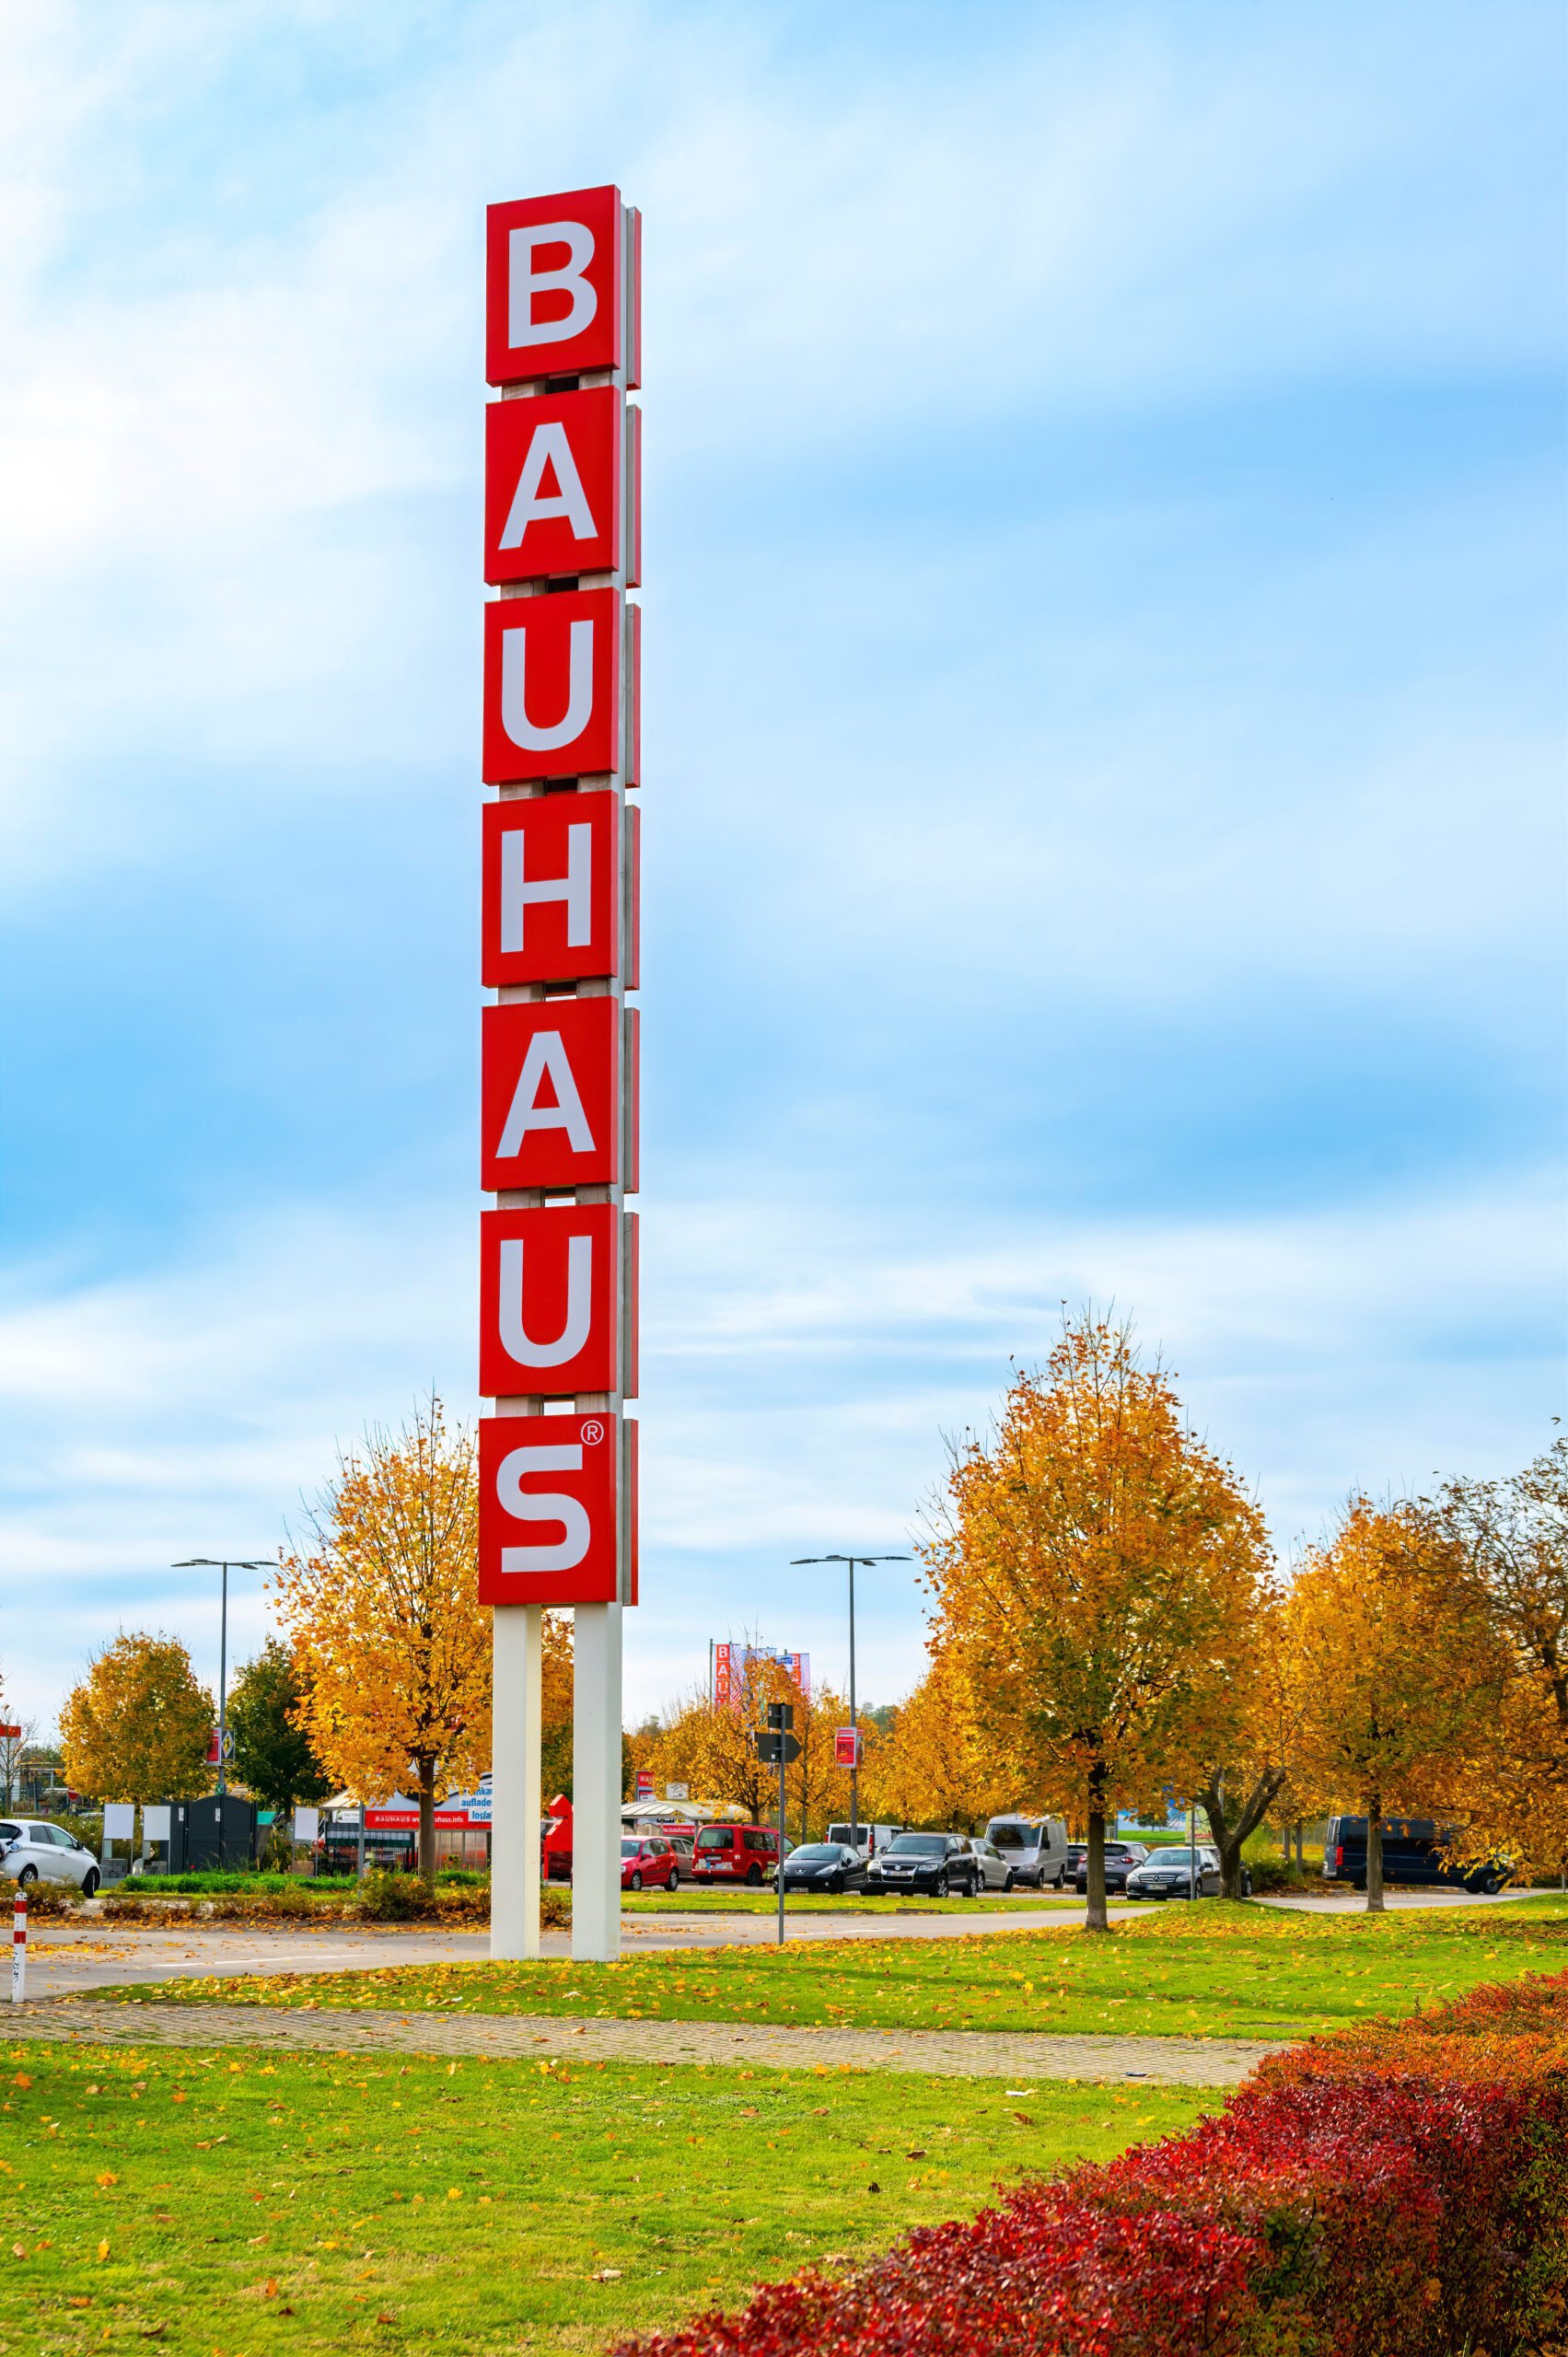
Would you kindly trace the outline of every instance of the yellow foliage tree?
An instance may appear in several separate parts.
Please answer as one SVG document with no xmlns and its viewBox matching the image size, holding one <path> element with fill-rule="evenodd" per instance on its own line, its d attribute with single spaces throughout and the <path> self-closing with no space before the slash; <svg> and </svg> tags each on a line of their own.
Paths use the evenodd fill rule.
<svg viewBox="0 0 1568 2357">
<path fill-rule="evenodd" d="M 190 1800 L 210 1791 L 214 1779 L 206 1756 L 215 1718 L 213 1696 L 195 1678 L 187 1650 L 178 1639 L 144 1632 L 122 1633 L 90 1661 L 86 1678 L 68 1693 L 60 1716 L 64 1770 L 68 1782 L 103 1801 Z"/>
<path fill-rule="evenodd" d="M 1234 1749 L 1242 1707 L 1235 1681 L 1249 1623 L 1266 1588 L 1270 1559 L 1262 1516 L 1229 1469 L 1190 1431 L 1166 1373 L 1141 1364 L 1129 1330 L 1086 1317 L 1067 1323 L 1044 1372 L 1016 1377 L 998 1429 L 958 1450 L 930 1542 L 922 1549 L 938 1600 L 937 1643 L 964 1663 L 978 1727 L 1005 1782 L 1087 1824 L 1089 1928 L 1106 1930 L 1103 1860 L 1107 1815 L 1140 1802 L 1168 1781 L 1191 1793 L 1210 1762 Z"/>
<path fill-rule="evenodd" d="M 311 1516 L 312 1549 L 285 1554 L 276 1585 L 280 1611 L 296 1646 L 303 1689 L 298 1720 L 330 1774 L 364 1802 L 383 1798 L 412 1775 L 418 1800 L 420 1871 L 428 1880 L 434 1875 L 436 1801 L 471 1784 L 489 1764 L 491 1743 L 491 1628 L 477 1596 L 477 1480 L 473 1439 L 464 1429 L 449 1430 L 438 1398 L 398 1437 L 369 1434 L 362 1454 L 344 1457 Z"/>
<path fill-rule="evenodd" d="M 1243 1847 L 1249 1837 L 1272 1817 L 1297 1814 L 1311 1796 L 1304 1788 L 1303 1731 L 1310 1701 L 1310 1687 L 1302 1663 L 1290 1643 L 1283 1595 L 1276 1590 L 1263 1590 L 1241 1637 L 1241 1650 L 1234 1666 L 1234 1690 L 1238 1708 L 1226 1728 L 1226 1749 L 1209 1762 L 1191 1794 L 1203 1809 L 1220 1858 L 1223 1897 L 1240 1898 Z"/>
<path fill-rule="evenodd" d="M 866 1809 L 873 1819 L 907 1826 L 979 1831 L 990 1817 L 1020 1804 L 1020 1789 L 998 1765 L 995 1747 L 979 1726 L 963 1655 L 951 1648 L 936 1652 L 924 1679 L 897 1710 L 889 1731 L 870 1753 L 861 1781 Z"/>
<path fill-rule="evenodd" d="M 547 1611 L 542 1615 L 541 1739 L 541 1794 L 546 1803 L 560 1793 L 571 1794 L 573 1757 L 573 1697 L 574 1625 L 569 1613 Z"/>
<path fill-rule="evenodd" d="M 1509 1661 L 1491 1619 L 1486 1594 L 1434 1515 L 1409 1502 L 1380 1509 L 1362 1495 L 1352 1500 L 1330 1542 L 1308 1552 L 1294 1581 L 1285 1611 L 1287 1640 L 1307 1694 L 1298 1749 L 1299 1773 L 1330 1806 L 1351 1802 L 1367 1819 L 1367 1910 L 1383 1911 L 1382 1822 L 1385 1811 L 1426 1816 L 1463 1816 L 1469 1766 L 1486 1741 L 1509 1686 Z"/>
<path fill-rule="evenodd" d="M 801 1745 L 800 1755 L 785 1770 L 785 1801 L 792 1839 L 818 1839 L 829 1823 L 849 1816 L 849 1772 L 836 1764 L 833 1742 L 838 1726 L 849 1724 L 846 1702 L 831 1689 L 822 1688 L 807 1699 L 785 1664 L 752 1656 L 741 1673 L 739 1696 L 726 1702 L 714 1702 L 704 1689 L 689 1696 L 656 1730 L 646 1731 L 634 1739 L 636 1765 L 647 1769 L 657 1786 L 673 1781 L 687 1783 L 693 1799 L 714 1807 L 738 1809 L 749 1819 L 771 1824 L 777 1813 L 777 1769 L 758 1760 L 751 1736 L 767 1724 L 767 1705 L 785 1701 L 795 1712 L 792 1732 Z M 877 1729 L 864 1718 L 859 1722 L 867 1761 L 874 1758 Z"/>
<path fill-rule="evenodd" d="M 1466 1853 L 1478 1858 L 1502 1852 L 1521 1868 L 1561 1873 L 1568 1857 L 1568 1440 L 1561 1439 L 1520 1473 L 1505 1480 L 1454 1480 L 1444 1488 L 1436 1506 L 1442 1535 L 1485 1593 L 1493 1624 L 1512 1665 L 1508 1686 L 1489 1740 L 1478 1746 L 1467 1781 Z"/>
</svg>

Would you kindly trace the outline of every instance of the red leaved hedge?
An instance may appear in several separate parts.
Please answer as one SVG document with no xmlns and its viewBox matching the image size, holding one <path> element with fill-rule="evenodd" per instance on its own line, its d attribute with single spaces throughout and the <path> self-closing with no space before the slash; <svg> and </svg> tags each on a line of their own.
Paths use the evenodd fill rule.
<svg viewBox="0 0 1568 2357">
<path fill-rule="evenodd" d="M 621 2345 L 615 2357 L 1434 2357 L 1446 2352 L 1539 2351 L 1561 2331 L 1568 2295 L 1568 1974 L 1478 1991 L 1442 2012 L 1310 2042 L 1266 2063 L 1249 2084 L 1190 2133 L 1013 2192 L 974 2219 L 917 2231 L 877 2263 L 842 2281 L 813 2274 L 761 2290 L 745 2311 Z"/>
</svg>

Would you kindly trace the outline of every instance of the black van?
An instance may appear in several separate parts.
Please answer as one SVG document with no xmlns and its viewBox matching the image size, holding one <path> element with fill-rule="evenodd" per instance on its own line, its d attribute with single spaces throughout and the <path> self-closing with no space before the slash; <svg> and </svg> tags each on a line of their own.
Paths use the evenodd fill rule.
<svg viewBox="0 0 1568 2357">
<path fill-rule="evenodd" d="M 1448 1860 L 1451 1831 L 1428 1819 L 1399 1817 L 1382 1819 L 1382 1854 L 1384 1881 L 1395 1885 L 1452 1885 L 1486 1895 L 1498 1891 L 1508 1878 L 1507 1867 L 1492 1862 L 1462 1870 Z M 1365 1890 L 1367 1880 L 1367 1818 L 1364 1816 L 1339 1816 L 1329 1818 L 1325 1830 L 1323 1878 L 1348 1882 L 1356 1889 Z"/>
</svg>

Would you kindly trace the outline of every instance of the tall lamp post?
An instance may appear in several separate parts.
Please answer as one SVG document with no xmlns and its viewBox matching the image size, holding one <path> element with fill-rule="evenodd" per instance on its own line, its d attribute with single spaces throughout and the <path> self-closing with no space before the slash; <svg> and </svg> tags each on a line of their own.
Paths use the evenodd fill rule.
<svg viewBox="0 0 1568 2357">
<path fill-rule="evenodd" d="M 220 1871 L 225 1865 L 225 1801 L 226 1797 L 226 1621 L 229 1570 L 234 1569 L 272 1569 L 271 1559 L 214 1559 L 197 1558 L 173 1564 L 171 1568 L 220 1568 L 221 1576 L 219 1724 L 218 1729 L 218 1859 Z"/>
<path fill-rule="evenodd" d="M 854 1756 L 851 1768 L 851 1821 L 852 1845 L 858 1850 L 858 1772 L 859 1741 L 856 1704 L 854 1611 L 854 1570 L 857 1564 L 868 1567 L 883 1562 L 912 1560 L 907 1554 L 891 1554 L 863 1557 L 834 1553 L 819 1558 L 793 1559 L 792 1567 L 828 1563 L 842 1563 L 848 1567 L 849 1641 L 849 1696 L 851 1726 L 854 1738 Z"/>
</svg>

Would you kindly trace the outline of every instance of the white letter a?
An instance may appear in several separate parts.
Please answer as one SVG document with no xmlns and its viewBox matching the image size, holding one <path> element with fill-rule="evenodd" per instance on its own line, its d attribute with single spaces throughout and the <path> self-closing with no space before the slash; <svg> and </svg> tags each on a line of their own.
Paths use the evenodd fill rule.
<svg viewBox="0 0 1568 2357">
<path fill-rule="evenodd" d="M 572 1153 L 592 1152 L 595 1144 L 561 1033 L 540 1030 L 531 1036 L 496 1152 L 498 1158 L 517 1155 L 529 1132 L 564 1129 Z M 553 1088 L 556 1103 L 542 1106 L 538 1103 L 540 1088 L 547 1075 Z"/>
</svg>

